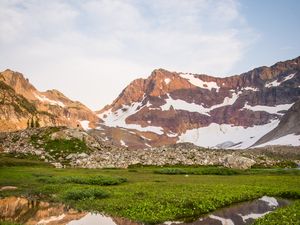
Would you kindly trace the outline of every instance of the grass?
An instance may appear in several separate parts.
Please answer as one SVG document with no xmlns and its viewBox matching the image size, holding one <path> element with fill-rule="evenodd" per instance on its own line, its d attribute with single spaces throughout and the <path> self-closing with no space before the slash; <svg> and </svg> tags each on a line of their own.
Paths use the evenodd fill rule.
<svg viewBox="0 0 300 225">
<path fill-rule="evenodd" d="M 88 199 L 91 200 L 96 199 L 100 199 L 108 197 L 109 195 L 108 193 L 100 189 L 92 188 L 93 189 L 90 188 L 86 189 L 74 189 L 68 190 L 63 194 L 63 198 L 68 201 L 69 200 L 73 200 L 75 201 Z"/>
<path fill-rule="evenodd" d="M 189 175 L 187 174 L 194 175 L 235 175 L 243 173 L 243 171 L 239 170 L 221 167 L 209 167 L 189 168 L 176 168 L 172 167 L 174 168 L 165 168 L 154 170 L 154 173 L 161 174 L 176 175 L 180 174 L 184 174 Z"/>
<path fill-rule="evenodd" d="M 129 169 L 77 169 L 73 168 L 63 169 L 57 169 L 48 167 L 14 166 L 14 167 L 0 167 L 0 186 L 18 186 L 17 190 L 4 191 L 0 192 L 0 197 L 15 195 L 32 196 L 51 201 L 62 202 L 76 209 L 103 212 L 116 216 L 125 217 L 137 221 L 153 224 L 165 221 L 188 220 L 193 220 L 201 215 L 229 205 L 235 203 L 259 198 L 264 195 L 273 196 L 279 196 L 287 198 L 300 199 L 300 174 L 298 169 L 253 169 L 246 171 L 237 170 L 235 175 L 230 173 L 219 174 L 225 168 L 213 167 L 175 167 L 171 168 L 147 167 L 137 167 Z M 288 207 L 286 213 L 294 213 L 294 208 Z M 296 216 L 300 216 L 298 212 L 296 210 Z"/>
<path fill-rule="evenodd" d="M 71 183 L 78 184 L 93 185 L 106 186 L 117 185 L 123 183 L 127 181 L 127 179 L 118 177 L 98 176 L 100 175 L 96 176 L 90 177 L 89 176 L 85 177 L 71 176 L 59 177 L 55 177 L 43 176 L 38 179 L 39 182 L 46 183 L 60 183 L 58 184 Z"/>
<path fill-rule="evenodd" d="M 21 224 L 9 221 L 1 221 L 0 219 L 0 225 L 21 225 Z"/>
<path fill-rule="evenodd" d="M 269 214 L 264 217 L 259 219 L 254 222 L 254 225 L 277 225 L 280 220 L 280 225 L 299 225 L 300 223 L 300 200 L 297 200 L 291 205 L 277 210 Z"/>
<path fill-rule="evenodd" d="M 12 156 L 12 154 L 0 154 L 2 155 L 0 158 L 0 168 L 3 167 L 23 166 L 38 167 L 50 167 L 50 165 L 38 160 L 37 161 L 37 156 L 21 154 L 18 155 L 18 158 Z"/>
</svg>

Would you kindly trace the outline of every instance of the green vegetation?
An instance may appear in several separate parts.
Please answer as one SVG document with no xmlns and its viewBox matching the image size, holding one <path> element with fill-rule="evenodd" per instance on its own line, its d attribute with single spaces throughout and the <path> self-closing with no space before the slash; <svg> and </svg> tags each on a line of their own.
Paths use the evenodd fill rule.
<svg viewBox="0 0 300 225">
<path fill-rule="evenodd" d="M 98 189 L 92 188 L 94 189 L 88 188 L 90 189 L 81 189 L 83 190 L 78 189 L 74 189 L 68 190 L 64 193 L 63 198 L 66 200 L 73 200 L 75 201 L 89 199 L 89 200 L 106 198 L 106 197 L 110 196 L 106 192 L 100 189 Z"/>
<path fill-rule="evenodd" d="M 59 184 L 68 183 L 80 184 L 93 185 L 106 186 L 117 185 L 123 183 L 127 181 L 127 179 L 118 177 L 98 176 L 100 175 L 96 176 L 90 177 L 80 177 L 72 176 L 58 177 L 44 176 L 39 178 L 38 180 L 39 182 L 50 183 L 61 183 Z"/>
<path fill-rule="evenodd" d="M 1 154 L 0 161 L 0 168 L 3 167 L 25 166 L 29 166 L 34 167 L 34 166 L 41 167 L 50 167 L 50 165 L 38 160 L 38 158 L 36 155 L 26 154 L 18 154 L 18 156 L 16 158 L 12 153 L 10 154 Z"/>
<path fill-rule="evenodd" d="M 235 174 L 231 174 L 230 170 L 218 167 L 149 167 L 137 167 L 129 169 L 77 169 L 73 168 L 63 169 L 58 169 L 42 166 L 17 166 L 13 167 L 0 167 L 0 186 L 18 186 L 17 190 L 9 190 L 0 192 L 0 197 L 15 195 L 38 197 L 45 201 L 51 201 L 62 202 L 76 209 L 103 212 L 116 216 L 125 217 L 137 221 L 153 224 L 165 221 L 188 220 L 193 220 L 201 215 L 229 205 L 235 203 L 259 198 L 265 195 L 296 199 L 300 199 L 300 171 L 296 169 L 253 169 L 246 171 L 233 170 Z M 297 219 L 299 215 L 299 202 L 298 204 L 274 212 L 267 217 L 273 218 L 285 214 Z M 220 174 L 221 169 L 228 171 Z M 268 223 L 261 222 L 260 224 L 272 224 L 272 222 Z"/>
<path fill-rule="evenodd" d="M 276 164 L 271 167 L 273 168 L 296 168 L 299 166 L 293 161 L 287 160 L 285 161 L 281 161 Z M 251 167 L 253 168 L 267 168 L 266 165 L 262 164 L 256 164 Z"/>
<path fill-rule="evenodd" d="M 8 221 L 0 221 L 0 225 L 21 225 L 21 224 Z"/>
<path fill-rule="evenodd" d="M 51 134 L 58 131 L 64 128 L 56 127 L 52 127 L 40 134 L 31 136 L 31 142 L 36 148 L 43 147 L 49 154 L 50 155 L 56 159 L 60 157 L 65 157 L 70 154 L 73 153 L 86 153 L 90 152 L 90 150 L 86 144 L 85 141 L 75 138 L 69 139 L 71 140 L 63 139 L 51 139 Z"/>
<path fill-rule="evenodd" d="M 291 205 L 284 208 L 279 209 L 267 215 L 266 216 L 255 221 L 254 225 L 277 225 L 279 222 L 280 220 L 280 225 L 299 225 L 300 223 L 300 200 L 297 200 Z"/>
<path fill-rule="evenodd" d="M 243 171 L 239 170 L 221 167 L 200 167 L 196 168 L 164 168 L 156 170 L 153 172 L 160 174 L 166 174 L 173 175 L 184 174 L 189 175 L 187 174 L 196 175 L 235 175 L 243 173 Z"/>
</svg>

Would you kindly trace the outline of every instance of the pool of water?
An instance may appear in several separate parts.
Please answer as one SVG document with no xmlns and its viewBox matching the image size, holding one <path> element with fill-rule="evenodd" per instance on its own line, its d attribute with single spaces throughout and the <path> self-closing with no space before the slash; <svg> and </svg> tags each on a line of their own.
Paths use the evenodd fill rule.
<svg viewBox="0 0 300 225">
<path fill-rule="evenodd" d="M 40 201 L 36 201 L 21 197 L 15 197 L 13 196 L 0 199 L 0 220 L 5 220 L 14 221 L 22 224 L 31 225 L 141 225 L 141 223 L 134 222 L 123 218 L 111 217 L 96 213 L 86 212 L 80 212 L 70 208 L 62 204 L 52 203 Z M 164 225 L 173 225 L 177 224 L 186 225 L 237 225 L 250 224 L 254 222 L 254 220 L 263 216 L 279 207 L 281 207 L 289 204 L 289 200 L 279 199 L 265 196 L 259 199 L 234 205 L 217 211 L 213 213 L 200 218 L 191 223 L 175 222 L 165 222 Z"/>
<path fill-rule="evenodd" d="M 195 221 L 190 223 L 173 222 L 169 222 L 163 223 L 170 225 L 179 225 L 177 224 L 184 225 L 247 225 L 251 224 L 258 218 L 262 217 L 280 207 L 288 205 L 291 201 L 284 199 L 279 199 L 272 197 L 265 196 L 261 198 L 256 200 L 241 203 L 230 206 L 216 211 L 210 214 L 200 218 Z"/>
</svg>

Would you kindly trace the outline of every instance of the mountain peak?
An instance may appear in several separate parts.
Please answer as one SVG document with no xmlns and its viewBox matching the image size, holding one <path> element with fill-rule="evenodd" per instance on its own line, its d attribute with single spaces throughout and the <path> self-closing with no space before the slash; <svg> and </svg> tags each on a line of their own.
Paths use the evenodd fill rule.
<svg viewBox="0 0 300 225">
<path fill-rule="evenodd" d="M 247 148 L 256 142 L 261 136 L 275 127 L 283 115 L 299 97 L 300 75 L 299 60 L 295 59 L 277 63 L 270 67 L 259 67 L 243 74 L 223 78 L 200 74 L 173 72 L 160 68 L 153 71 L 148 78 L 135 80 L 129 84 L 112 104 L 107 106 L 98 113 L 105 127 L 111 127 L 109 132 L 121 132 L 122 136 L 112 136 L 112 141 L 118 144 L 123 143 L 129 146 L 160 146 L 164 144 L 172 144 L 180 142 L 190 142 L 205 147 L 224 146 L 223 143 L 231 143 L 236 148 Z M 133 133 L 145 141 L 133 137 Z M 126 135 L 124 130 L 129 131 Z M 128 137 L 127 142 L 124 137 Z"/>
</svg>

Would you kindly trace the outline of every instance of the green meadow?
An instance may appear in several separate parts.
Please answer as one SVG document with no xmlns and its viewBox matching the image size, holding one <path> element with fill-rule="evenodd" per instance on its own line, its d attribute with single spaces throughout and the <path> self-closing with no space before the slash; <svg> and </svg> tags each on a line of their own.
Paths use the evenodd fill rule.
<svg viewBox="0 0 300 225">
<path fill-rule="evenodd" d="M 73 168 L 57 169 L 33 159 L 14 159 L 6 156 L 0 158 L 0 186 L 15 186 L 19 189 L 0 192 L 0 197 L 11 196 L 22 196 L 40 199 L 46 201 L 60 202 L 80 210 L 103 212 L 109 215 L 123 217 L 136 221 L 152 224 L 168 221 L 192 221 L 202 215 L 223 207 L 236 203 L 259 198 L 265 195 L 293 199 L 293 203 L 289 206 L 275 211 L 264 218 L 257 220 L 256 224 L 272 224 L 280 218 L 282 224 L 299 224 L 300 200 L 300 169 L 283 169 L 279 168 L 267 169 L 234 170 L 217 167 L 186 167 L 182 166 L 164 167 L 135 167 L 127 169 L 78 169 Z"/>
</svg>

